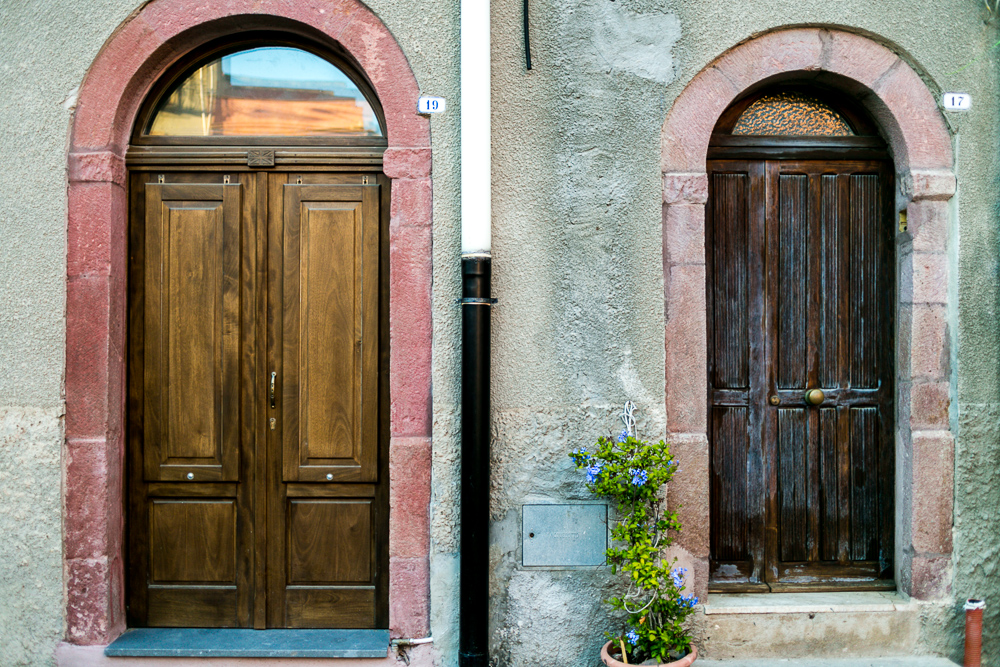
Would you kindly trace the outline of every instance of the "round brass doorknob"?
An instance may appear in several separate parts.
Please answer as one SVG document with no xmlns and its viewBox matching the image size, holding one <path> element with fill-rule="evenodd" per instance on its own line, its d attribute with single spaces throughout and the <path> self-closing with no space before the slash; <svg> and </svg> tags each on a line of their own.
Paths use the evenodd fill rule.
<svg viewBox="0 0 1000 667">
<path fill-rule="evenodd" d="M 816 389 L 807 390 L 805 394 L 805 401 L 809 404 L 815 406 L 821 404 L 825 399 L 825 393 L 820 389 L 816 388 Z"/>
</svg>

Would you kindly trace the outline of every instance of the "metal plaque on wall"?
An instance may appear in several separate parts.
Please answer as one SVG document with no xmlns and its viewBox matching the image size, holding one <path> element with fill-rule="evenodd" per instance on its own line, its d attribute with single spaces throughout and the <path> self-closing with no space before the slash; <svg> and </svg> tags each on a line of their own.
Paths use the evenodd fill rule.
<svg viewBox="0 0 1000 667">
<path fill-rule="evenodd" d="M 607 506 L 602 504 L 534 504 L 522 506 L 522 565 L 529 567 L 583 567 L 604 565 L 606 561 L 605 551 L 608 545 Z"/>
</svg>

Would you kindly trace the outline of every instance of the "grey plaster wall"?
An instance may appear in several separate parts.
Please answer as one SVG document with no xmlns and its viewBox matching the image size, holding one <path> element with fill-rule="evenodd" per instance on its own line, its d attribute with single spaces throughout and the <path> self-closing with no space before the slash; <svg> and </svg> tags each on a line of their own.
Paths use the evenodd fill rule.
<svg viewBox="0 0 1000 667">
<path fill-rule="evenodd" d="M 0 659 L 11 665 L 49 665 L 55 645 L 64 632 L 64 610 L 61 525 L 61 470 L 65 323 L 66 191 L 65 172 L 68 129 L 77 87 L 105 38 L 130 9 L 109 1 L 69 4 L 13 0 L 0 3 L 0 146 L 7 157 L 0 168 L 0 327 L 0 533 Z"/>
<path fill-rule="evenodd" d="M 493 178 L 495 310 L 493 336 L 493 642 L 497 665 L 593 664 L 607 619 L 598 602 L 607 573 L 527 571 L 519 566 L 519 514 L 522 503 L 584 500 L 583 480 L 571 467 L 566 452 L 618 427 L 613 414 L 627 397 L 637 402 L 644 418 L 639 433 L 654 439 L 664 436 L 664 326 L 661 235 L 660 130 L 670 106 L 694 75 L 725 50 L 762 32 L 794 25 L 829 25 L 865 34 L 899 52 L 923 77 L 935 95 L 945 90 L 966 91 L 976 99 L 973 112 L 946 114 L 955 134 L 959 194 L 955 201 L 951 240 L 953 417 L 958 434 L 954 597 L 996 594 L 1000 536 L 996 508 L 1000 499 L 1000 429 L 997 298 L 997 105 L 996 28 L 985 23 L 981 5 L 968 0 L 900 2 L 773 0 L 744 3 L 668 0 L 587 0 L 531 3 L 532 72 L 525 71 L 519 0 L 493 0 Z M 914 649 L 957 656 L 962 631 L 958 602 L 922 611 Z M 1000 635 L 992 628 L 986 638 L 990 664 L 1000 664 Z"/>
</svg>

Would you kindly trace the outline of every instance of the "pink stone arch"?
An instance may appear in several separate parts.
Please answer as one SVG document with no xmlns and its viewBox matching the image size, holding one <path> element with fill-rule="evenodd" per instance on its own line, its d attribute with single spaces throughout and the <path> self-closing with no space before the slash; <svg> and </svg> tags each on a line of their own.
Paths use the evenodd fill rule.
<svg viewBox="0 0 1000 667">
<path fill-rule="evenodd" d="M 898 237 L 897 434 L 896 580 L 902 590 L 920 599 L 942 599 L 950 595 L 951 577 L 954 439 L 949 420 L 951 379 L 949 359 L 947 233 L 950 222 L 949 201 L 956 190 L 951 137 L 931 92 L 909 64 L 888 48 L 868 38 L 838 30 L 799 28 L 774 31 L 743 43 L 724 53 L 695 76 L 676 100 L 663 125 L 661 136 L 663 184 L 663 246 L 666 322 L 666 403 L 668 434 L 687 473 L 670 485 L 670 504 L 678 506 L 685 529 L 678 541 L 678 555 L 691 564 L 696 591 L 706 592 L 709 551 L 709 454 L 706 406 L 707 367 L 705 242 L 706 160 L 710 135 L 720 115 L 741 93 L 756 85 L 789 77 L 812 79 L 834 85 L 860 100 L 879 123 L 889 143 L 897 174 L 898 206 L 908 212 L 909 234 Z"/>
<path fill-rule="evenodd" d="M 429 626 L 429 572 L 431 294 L 431 149 L 428 119 L 415 114 L 419 88 L 405 56 L 386 26 L 358 0 L 219 0 L 154 0 L 128 19 L 107 41 L 85 77 L 73 121 L 68 163 L 68 206 L 64 546 L 68 643 L 78 645 L 103 645 L 124 631 L 123 508 L 127 208 L 124 154 L 139 106 L 159 76 L 190 49 L 211 39 L 250 29 L 282 27 L 335 42 L 355 60 L 371 81 L 385 111 L 389 146 L 384 155 L 384 172 L 392 179 L 390 237 L 391 442 L 390 447 L 390 625 L 394 636 L 425 637 Z"/>
</svg>

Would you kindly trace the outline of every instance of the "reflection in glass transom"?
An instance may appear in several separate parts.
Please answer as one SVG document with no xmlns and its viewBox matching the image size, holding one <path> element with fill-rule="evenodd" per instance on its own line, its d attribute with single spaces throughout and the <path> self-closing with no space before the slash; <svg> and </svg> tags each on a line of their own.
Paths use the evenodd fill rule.
<svg viewBox="0 0 1000 667">
<path fill-rule="evenodd" d="M 158 103 L 147 136 L 313 136 L 350 135 L 362 137 L 383 137 L 376 114 L 360 89 L 345 73 L 329 62 L 309 52 L 287 47 L 263 47 L 241 51 L 214 60 L 196 70 Z"/>
</svg>

